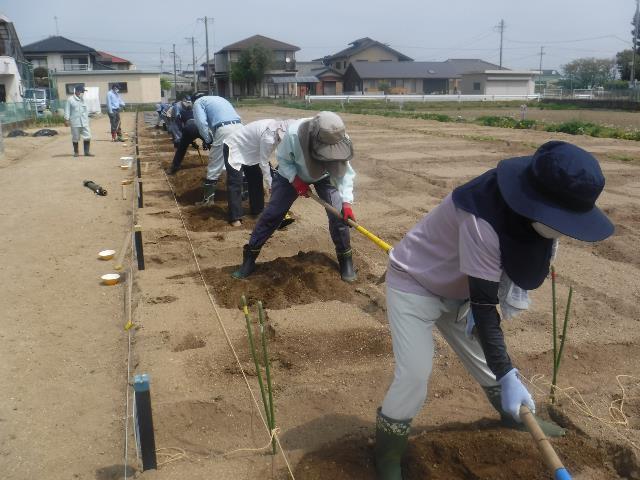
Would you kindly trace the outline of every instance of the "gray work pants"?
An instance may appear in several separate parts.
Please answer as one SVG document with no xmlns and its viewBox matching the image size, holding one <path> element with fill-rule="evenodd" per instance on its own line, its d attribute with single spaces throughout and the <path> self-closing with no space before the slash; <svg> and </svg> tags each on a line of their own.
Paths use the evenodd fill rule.
<svg viewBox="0 0 640 480">
<path fill-rule="evenodd" d="M 394 377 L 382 404 L 382 413 L 390 418 L 399 419 L 411 419 L 419 412 L 426 398 L 428 383 L 431 374 L 434 350 L 432 330 L 435 325 L 460 359 L 463 365 L 482 387 L 489 387 L 499 385 L 488 366 L 480 342 L 475 338 L 468 338 L 465 333 L 467 307 L 466 302 L 431 296 L 423 296 L 399 291 L 387 286 L 386 291 L 387 315 L 391 331 L 395 365 Z"/>
</svg>

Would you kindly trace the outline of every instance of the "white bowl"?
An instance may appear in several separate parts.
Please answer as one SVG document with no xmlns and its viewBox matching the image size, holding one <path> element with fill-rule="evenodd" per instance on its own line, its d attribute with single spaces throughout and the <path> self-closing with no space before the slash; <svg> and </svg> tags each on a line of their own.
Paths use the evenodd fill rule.
<svg viewBox="0 0 640 480">
<path fill-rule="evenodd" d="M 99 252 L 98 255 L 101 260 L 109 260 L 113 258 L 115 254 L 115 250 L 107 249 L 109 250 L 104 250 Z"/>
<path fill-rule="evenodd" d="M 102 283 L 106 285 L 115 285 L 119 282 L 120 276 L 119 274 L 115 273 L 109 273 L 111 274 L 106 274 L 101 276 Z"/>
</svg>

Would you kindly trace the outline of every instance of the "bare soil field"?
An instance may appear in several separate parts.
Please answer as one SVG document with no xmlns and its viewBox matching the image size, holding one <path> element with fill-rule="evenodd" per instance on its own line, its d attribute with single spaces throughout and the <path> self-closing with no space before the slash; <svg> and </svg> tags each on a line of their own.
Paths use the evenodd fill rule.
<svg viewBox="0 0 640 480">
<path fill-rule="evenodd" d="M 196 207 L 205 167 L 194 149 L 186 156 L 183 169 L 168 179 L 163 172 L 174 152 L 165 133 L 144 122 L 141 114 L 138 126 L 145 203 L 136 215 L 142 227 L 147 269 L 136 273 L 133 371 L 150 373 L 159 469 L 140 473 L 132 440 L 125 454 L 129 475 L 145 479 L 290 479 L 284 455 L 270 456 L 268 431 L 262 422 L 256 374 L 249 352 L 240 296 L 246 295 L 255 318 L 257 300 L 266 307 L 278 437 L 296 479 L 373 479 L 374 416 L 391 380 L 394 361 L 385 313 L 384 287 L 378 282 L 386 267 L 386 254 L 355 232 L 351 233 L 359 279 L 352 285 L 340 282 L 325 212 L 310 199 L 298 199 L 292 209 L 296 222 L 273 235 L 261 252 L 256 273 L 243 282 L 231 278 L 255 220 L 246 215 L 243 227 L 233 228 L 226 222 L 226 201 L 223 181 L 213 207 Z M 608 181 L 601 203 L 616 224 L 616 235 L 596 245 L 562 240 L 557 263 L 559 303 L 563 305 L 570 285 L 574 287 L 573 311 L 559 381 L 559 405 L 548 405 L 552 359 L 550 281 L 534 292 L 531 311 L 503 325 L 511 357 L 528 380 L 540 414 L 568 428 L 568 436 L 551 441 L 577 480 L 640 479 L 640 261 L 636 250 L 640 237 L 640 144 L 635 142 L 455 124 L 347 114 L 343 116 L 356 151 L 355 215 L 363 225 L 393 245 L 453 188 L 492 167 L 502 158 L 531 154 L 538 145 L 553 138 L 573 142 L 597 155 Z M 447 344 L 436 334 L 437 347 L 426 406 L 414 420 L 405 468 L 408 479 L 550 479 L 529 434 L 500 428 L 497 416 Z M 75 461 L 83 466 L 78 478 L 119 479 L 125 477 L 121 458 L 108 461 L 89 455 Z M 35 428 L 49 459 L 73 456 L 64 445 L 50 434 L 60 413 L 53 411 L 48 429 Z M 242 119 L 309 117 L 313 112 L 274 107 L 241 108 Z M 123 388 L 102 378 L 93 388 L 94 396 L 124 401 Z M 0 429 L 7 424 L 15 435 L 20 425 L 10 412 L 14 404 L 7 401 L 0 413 Z M 93 353 L 106 363 L 126 360 L 121 346 Z M 102 443 L 122 450 L 124 437 L 120 421 Z M 19 452 L 8 443 L 0 443 L 0 461 L 9 465 Z M 12 373 L 3 384 L 18 384 L 17 369 L 3 352 L 0 357 Z M 64 360 L 33 350 L 28 359 L 58 364 Z M 125 232 L 125 209 L 111 212 L 113 222 Z M 3 326 L 1 341 L 14 345 L 19 334 Z M 123 342 L 122 332 L 100 332 L 103 341 Z M 24 325 L 30 339 L 42 335 L 40 325 Z M 67 348 L 79 348 L 87 339 L 71 337 Z M 73 478 L 60 468 L 47 478 Z M 7 479 L 33 478 L 14 469 Z M 60 241 L 78 234 L 67 227 Z M 60 389 L 72 384 L 71 378 L 60 378 Z M 258 403 L 256 407 L 245 382 L 243 371 Z M 33 386 L 21 395 L 37 397 Z M 39 284 L 22 280 L 33 291 Z M 57 294 L 70 296 L 61 284 Z"/>
<path fill-rule="evenodd" d="M 399 241 L 407 230 L 456 186 L 491 167 L 502 158 L 532 153 L 536 146 L 554 137 L 573 142 L 598 155 L 608 179 L 602 203 L 617 225 L 616 235 L 611 240 L 593 245 L 564 240 L 558 262 L 560 302 L 564 302 L 570 284 L 575 288 L 573 316 L 560 378 L 560 405 L 549 407 L 547 400 L 551 369 L 551 318 L 549 281 L 533 295 L 533 310 L 504 326 L 512 358 L 530 381 L 540 411 L 570 429 L 567 436 L 553 443 L 577 479 L 639 478 L 640 379 L 636 377 L 640 363 L 638 337 L 640 285 L 637 250 L 640 202 L 640 168 L 617 157 L 640 158 L 640 145 L 634 142 L 361 115 L 343 115 L 356 150 L 356 214 L 361 223 L 390 243 Z M 374 478 L 372 445 L 375 410 L 382 400 L 394 366 L 385 314 L 383 287 L 376 282 L 385 269 L 386 255 L 365 239 L 353 234 L 359 280 L 353 286 L 340 282 L 323 211 L 313 201 L 300 199 L 292 207 L 298 221 L 274 235 L 262 251 L 257 272 L 244 282 L 229 277 L 241 260 L 241 248 L 248 238 L 254 218 L 235 230 L 226 224 L 224 195 L 214 208 L 194 207 L 204 170 L 194 151 L 185 158 L 185 168 L 170 178 L 205 279 L 252 387 L 257 392 L 256 374 L 249 355 L 240 298 L 243 293 L 252 305 L 260 299 L 267 309 L 279 436 L 296 478 Z M 152 185 L 144 212 L 150 228 L 146 248 L 157 263 L 141 275 L 141 292 L 145 300 L 136 345 L 141 368 L 155 376 L 156 426 L 158 445 L 183 449 L 156 472 L 142 475 L 157 478 L 288 478 L 283 457 L 236 449 L 261 449 L 269 438 L 248 395 L 239 367 L 219 331 L 162 169 L 171 159 L 166 136 L 145 125 L 140 138 L 143 161 L 149 163 L 146 183 Z M 408 478 L 458 479 L 549 478 L 528 433 L 500 429 L 493 411 L 445 342 L 439 339 L 427 405 L 416 419 L 406 464 Z M 245 122 L 260 118 L 309 116 L 311 112 L 272 107 L 256 107 L 240 111 Z M 171 293 L 171 304 L 150 301 Z M 193 342 L 191 350 L 175 346 Z"/>
</svg>

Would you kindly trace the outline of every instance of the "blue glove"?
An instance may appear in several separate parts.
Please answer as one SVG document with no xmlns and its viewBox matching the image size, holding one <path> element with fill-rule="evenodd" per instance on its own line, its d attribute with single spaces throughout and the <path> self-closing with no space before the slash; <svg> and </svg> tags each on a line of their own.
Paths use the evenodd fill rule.
<svg viewBox="0 0 640 480">
<path fill-rule="evenodd" d="M 526 405 L 530 409 L 532 413 L 535 413 L 535 405 L 531 396 L 518 377 L 518 370 L 513 368 L 498 381 L 501 386 L 501 406 L 504 411 L 512 415 L 517 422 L 521 422 L 519 411 L 522 404 Z"/>
<path fill-rule="evenodd" d="M 475 320 L 472 313 L 471 309 L 469 309 L 469 310 L 466 317 L 466 321 L 465 334 L 468 339 L 473 340 L 475 337 L 474 332 L 475 334 Z"/>
</svg>

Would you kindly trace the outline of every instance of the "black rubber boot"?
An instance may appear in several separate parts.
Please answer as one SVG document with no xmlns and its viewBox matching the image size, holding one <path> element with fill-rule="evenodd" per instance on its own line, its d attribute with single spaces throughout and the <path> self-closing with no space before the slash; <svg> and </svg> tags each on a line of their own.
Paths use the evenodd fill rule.
<svg viewBox="0 0 640 480">
<path fill-rule="evenodd" d="M 344 281 L 349 283 L 353 282 L 358 278 L 353 267 L 352 250 L 350 249 L 344 252 L 335 251 L 338 259 L 341 278 Z"/>
<path fill-rule="evenodd" d="M 84 156 L 86 156 L 93 157 L 94 155 L 90 153 L 90 140 L 84 140 L 83 142 L 84 152 Z"/>
<path fill-rule="evenodd" d="M 502 409 L 501 402 L 501 385 L 491 387 L 482 387 L 489 401 L 494 408 L 500 415 L 501 423 L 503 427 L 521 431 L 527 431 L 526 426 L 522 423 L 517 422 L 513 417 Z M 542 430 L 547 437 L 560 437 L 566 435 L 566 430 L 553 422 L 544 420 L 534 415 L 534 417 Z"/>
<path fill-rule="evenodd" d="M 205 179 L 203 185 L 203 200 L 196 203 L 196 205 L 203 206 L 209 206 L 214 204 L 214 200 L 217 183 L 217 180 L 211 180 Z"/>
<path fill-rule="evenodd" d="M 249 276 L 256 269 L 255 263 L 258 256 L 260 252 L 260 248 L 250 248 L 248 244 L 243 245 L 243 262 L 240 268 L 236 271 L 232 273 L 232 277 L 239 279 L 243 279 Z"/>
<path fill-rule="evenodd" d="M 73 150 L 74 152 L 73 156 L 76 157 L 80 156 L 79 155 L 79 146 L 78 142 L 72 142 L 73 146 Z"/>
<path fill-rule="evenodd" d="M 402 480 L 401 461 L 407 446 L 411 420 L 395 420 L 385 416 L 381 412 L 381 407 L 377 409 L 376 429 L 375 461 L 377 476 L 377 480 Z"/>
</svg>

